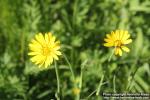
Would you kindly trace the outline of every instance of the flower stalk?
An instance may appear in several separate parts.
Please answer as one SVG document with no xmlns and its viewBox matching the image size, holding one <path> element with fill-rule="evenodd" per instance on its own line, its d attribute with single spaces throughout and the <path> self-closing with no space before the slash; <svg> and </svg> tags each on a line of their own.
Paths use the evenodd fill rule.
<svg viewBox="0 0 150 100">
<path fill-rule="evenodd" d="M 59 98 L 60 92 L 60 81 L 58 69 L 56 62 L 54 62 L 55 69 L 57 81 L 57 91 L 56 96 L 57 100 L 60 100 L 60 96 Z"/>
</svg>

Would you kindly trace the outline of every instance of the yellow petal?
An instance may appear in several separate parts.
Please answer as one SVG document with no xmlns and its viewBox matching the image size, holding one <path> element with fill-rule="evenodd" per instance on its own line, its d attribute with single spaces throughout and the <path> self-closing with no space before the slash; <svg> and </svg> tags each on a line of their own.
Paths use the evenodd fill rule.
<svg viewBox="0 0 150 100">
<path fill-rule="evenodd" d="M 129 52 L 131 50 L 125 46 L 121 46 L 121 47 L 125 52 Z"/>
<path fill-rule="evenodd" d="M 115 37 L 118 41 L 120 36 L 120 31 L 118 30 L 116 30 L 115 33 Z"/>
<path fill-rule="evenodd" d="M 48 34 L 49 42 L 52 36 L 52 33 L 49 32 Z"/>
<path fill-rule="evenodd" d="M 52 33 L 50 32 L 48 32 L 49 37 L 53 36 L 52 35 Z"/>
<path fill-rule="evenodd" d="M 111 39 L 105 38 L 104 41 L 107 42 L 113 42 L 113 40 Z"/>
<path fill-rule="evenodd" d="M 115 45 L 112 43 L 104 43 L 104 46 L 109 47 L 111 47 Z"/>
<path fill-rule="evenodd" d="M 36 40 L 42 44 L 43 46 L 45 44 L 45 40 L 42 34 L 43 33 L 40 33 L 35 36 Z"/>
<path fill-rule="evenodd" d="M 41 59 L 41 60 L 36 61 L 35 64 L 39 65 L 43 65 L 44 64 L 44 60 Z"/>
<path fill-rule="evenodd" d="M 111 38 L 110 34 L 106 34 L 107 39 L 108 38 Z"/>
<path fill-rule="evenodd" d="M 47 68 L 52 62 L 52 57 L 48 56 L 45 62 L 45 68 Z"/>
<path fill-rule="evenodd" d="M 112 31 L 111 34 L 111 38 L 114 42 L 115 41 L 117 36 L 115 35 L 117 34 Z"/>
<path fill-rule="evenodd" d="M 124 33 L 122 37 L 122 40 L 127 40 L 130 36 L 131 35 L 127 32 L 129 31 L 124 31 Z"/>
<path fill-rule="evenodd" d="M 54 50 L 59 50 L 60 48 L 60 46 L 54 46 Z"/>
<path fill-rule="evenodd" d="M 45 40 L 48 45 L 49 42 L 49 38 L 47 33 L 45 33 Z"/>
<path fill-rule="evenodd" d="M 63 54 L 59 51 L 55 51 L 55 54 L 57 55 L 61 55 Z"/>
<path fill-rule="evenodd" d="M 31 59 L 32 62 L 38 62 L 36 63 L 40 62 L 40 63 L 44 61 L 45 60 L 45 56 L 41 55 L 35 55 L 37 56 L 33 56 Z"/>
<path fill-rule="evenodd" d="M 106 39 L 110 39 L 110 40 L 114 41 L 114 39 L 112 35 L 110 34 L 106 34 Z"/>
<path fill-rule="evenodd" d="M 132 39 L 128 39 L 128 40 L 123 41 L 123 44 L 128 44 L 132 42 Z"/>
<path fill-rule="evenodd" d="M 57 60 L 59 60 L 57 55 L 55 54 L 53 54 L 53 58 Z"/>
<path fill-rule="evenodd" d="M 29 52 L 28 55 L 39 55 L 41 53 L 37 52 Z"/>
<path fill-rule="evenodd" d="M 29 48 L 31 51 L 40 52 L 42 48 L 42 47 L 37 45 L 31 44 L 29 44 Z"/>
<path fill-rule="evenodd" d="M 119 51 L 119 56 L 122 56 L 122 51 L 119 47 L 118 53 Z"/>
<path fill-rule="evenodd" d="M 56 39 L 56 37 L 54 36 L 52 36 L 50 42 L 50 44 L 54 44 L 54 43 Z"/>
<path fill-rule="evenodd" d="M 60 49 L 60 45 L 55 43 L 56 44 L 51 44 L 50 47 L 54 49 L 52 50 L 55 50 L 56 51 Z"/>
<path fill-rule="evenodd" d="M 44 62 L 40 63 L 38 67 L 41 68 L 43 66 Z"/>
<path fill-rule="evenodd" d="M 53 60 L 53 58 L 51 57 L 49 57 L 50 64 L 52 64 Z"/>
<path fill-rule="evenodd" d="M 41 46 L 41 44 L 37 41 L 35 39 L 31 40 L 31 43 L 29 44 L 35 44 L 33 45 Z"/>
<path fill-rule="evenodd" d="M 115 55 L 118 55 L 119 53 L 119 48 L 115 48 Z"/>
</svg>

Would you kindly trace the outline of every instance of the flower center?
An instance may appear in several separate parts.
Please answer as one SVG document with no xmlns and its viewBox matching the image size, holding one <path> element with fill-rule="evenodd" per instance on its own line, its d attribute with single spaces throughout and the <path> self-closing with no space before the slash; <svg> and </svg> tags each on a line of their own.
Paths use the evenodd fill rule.
<svg viewBox="0 0 150 100">
<path fill-rule="evenodd" d="M 116 40 L 115 43 L 116 48 L 117 47 L 121 47 L 122 43 L 120 40 Z"/>
<path fill-rule="evenodd" d="M 48 55 L 50 52 L 50 48 L 48 47 L 43 47 L 43 55 Z"/>
</svg>

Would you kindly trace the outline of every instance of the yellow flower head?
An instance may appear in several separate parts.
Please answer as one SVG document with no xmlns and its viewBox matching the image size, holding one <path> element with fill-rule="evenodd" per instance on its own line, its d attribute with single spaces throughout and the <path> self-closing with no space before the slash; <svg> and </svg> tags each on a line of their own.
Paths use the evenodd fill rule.
<svg viewBox="0 0 150 100">
<path fill-rule="evenodd" d="M 109 47 L 115 47 L 115 55 L 123 56 L 122 55 L 122 50 L 126 51 L 124 52 L 129 52 L 130 51 L 129 48 L 126 47 L 126 45 L 132 42 L 132 39 L 130 39 L 130 33 L 129 35 L 128 31 L 120 30 L 115 30 L 117 31 L 113 31 L 109 34 L 107 34 L 105 39 L 103 40 L 107 43 L 104 43 L 104 46 Z"/>
<path fill-rule="evenodd" d="M 80 89 L 76 87 L 75 86 L 72 90 L 72 91 L 74 95 L 78 95 L 80 93 Z"/>
<path fill-rule="evenodd" d="M 61 55 L 61 52 L 59 51 L 60 47 L 60 42 L 58 41 L 56 41 L 56 37 L 54 36 L 49 32 L 50 33 L 45 33 L 45 35 L 42 35 L 42 33 L 40 33 L 36 35 L 35 34 L 35 39 L 32 40 L 30 44 L 29 42 L 29 47 L 30 53 L 29 51 L 28 55 L 32 56 L 31 59 L 31 61 L 40 66 L 45 65 L 46 69 L 51 63 L 52 65 L 53 60 L 58 60 L 58 56 Z"/>
</svg>

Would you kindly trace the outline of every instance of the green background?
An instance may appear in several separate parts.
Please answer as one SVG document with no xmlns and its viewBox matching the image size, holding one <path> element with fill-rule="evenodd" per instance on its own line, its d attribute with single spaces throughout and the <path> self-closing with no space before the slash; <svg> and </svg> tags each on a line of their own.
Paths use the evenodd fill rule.
<svg viewBox="0 0 150 100">
<path fill-rule="evenodd" d="M 47 69 L 40 69 L 29 60 L 28 51 L 28 44 L 35 34 L 40 32 L 45 33 L 51 31 L 61 42 L 61 52 L 65 53 L 66 59 L 62 55 L 59 61 L 57 61 L 57 67 L 59 68 L 60 82 L 60 88 L 61 92 L 57 95 L 63 100 L 70 100 L 79 99 L 79 95 L 80 95 L 80 99 L 98 100 L 102 99 L 101 93 L 106 92 L 121 93 L 119 92 L 136 93 L 142 92 L 145 93 L 150 93 L 150 21 L 150 0 L 0 0 L 0 100 L 45 100 L 56 99 L 55 95 L 57 91 L 57 83 L 54 65 L 52 65 Z M 118 57 L 113 55 L 109 63 L 108 60 L 113 49 L 111 48 L 107 48 L 103 46 L 105 35 L 117 29 L 121 29 L 128 30 L 134 42 L 127 46 L 131 49 L 131 53 L 123 53 L 123 57 Z M 75 82 L 70 71 L 67 59 L 72 67 L 75 74 L 75 78 L 80 80 L 82 77 L 82 87 L 79 94 L 75 95 L 71 90 L 75 87 L 80 88 L 81 84 L 80 82 Z"/>
</svg>

